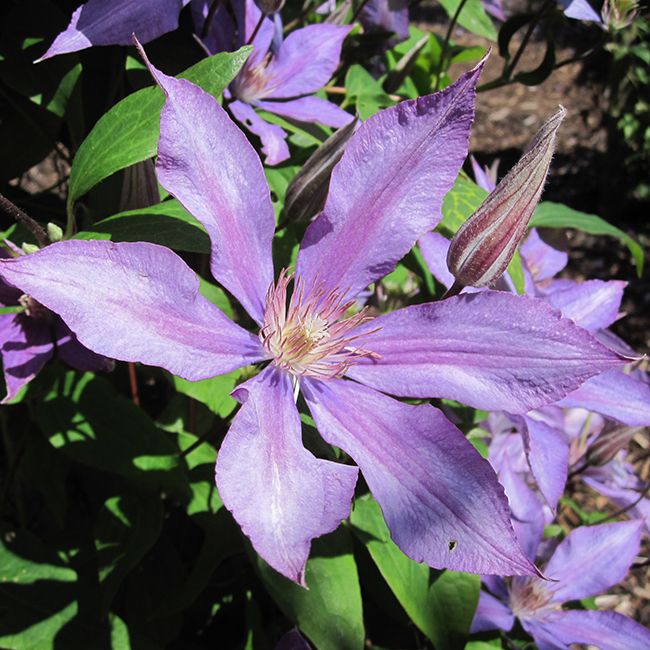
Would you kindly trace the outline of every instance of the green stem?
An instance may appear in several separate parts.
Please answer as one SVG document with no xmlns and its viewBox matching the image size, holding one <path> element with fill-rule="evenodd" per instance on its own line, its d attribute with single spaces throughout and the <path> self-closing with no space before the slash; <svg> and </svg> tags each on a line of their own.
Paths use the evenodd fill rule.
<svg viewBox="0 0 650 650">
<path fill-rule="evenodd" d="M 461 12 L 465 5 L 467 0 L 461 0 L 450 22 L 442 45 L 439 61 L 436 73 L 434 91 L 439 90 L 440 80 L 446 60 L 451 36 L 459 18 Z"/>
</svg>

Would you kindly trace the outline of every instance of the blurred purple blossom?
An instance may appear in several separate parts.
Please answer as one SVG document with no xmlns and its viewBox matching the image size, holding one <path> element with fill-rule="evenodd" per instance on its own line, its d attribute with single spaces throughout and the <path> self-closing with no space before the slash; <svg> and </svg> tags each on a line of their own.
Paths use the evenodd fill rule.
<svg viewBox="0 0 650 650">
<path fill-rule="evenodd" d="M 547 580 L 536 577 L 515 577 L 508 581 L 493 576 L 485 579 L 485 583 L 490 592 L 482 591 L 472 627 L 472 633 L 500 629 L 507 632 L 511 630 L 517 618 L 532 637 L 540 650 L 568 650 L 575 643 L 592 645 L 609 650 L 625 650 L 650 647 L 650 630 L 624 615 L 611 611 L 564 609 L 563 604 L 598 595 L 623 580 L 639 550 L 641 521 L 627 521 L 593 526 L 584 526 L 574 530 L 556 547 L 543 570 Z M 541 539 L 541 531 L 537 528 L 522 528 L 522 534 L 530 536 L 529 540 L 522 540 L 522 544 L 536 548 Z"/>
</svg>

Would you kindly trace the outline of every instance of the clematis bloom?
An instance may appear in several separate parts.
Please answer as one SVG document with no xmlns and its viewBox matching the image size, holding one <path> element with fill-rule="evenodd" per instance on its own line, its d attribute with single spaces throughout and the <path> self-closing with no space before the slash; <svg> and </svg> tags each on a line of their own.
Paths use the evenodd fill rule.
<svg viewBox="0 0 650 650">
<path fill-rule="evenodd" d="M 290 157 L 286 141 L 287 133 L 278 125 L 270 124 L 256 113 L 256 108 L 298 121 L 319 123 L 338 128 L 346 125 L 353 120 L 353 116 L 329 101 L 313 95 L 329 81 L 339 64 L 342 43 L 352 27 L 324 23 L 311 25 L 295 30 L 282 40 L 281 24 L 263 15 L 253 0 L 236 0 L 231 4 L 236 20 L 235 25 L 224 6 L 218 11 L 204 40 L 205 47 L 211 54 L 251 44 L 254 49 L 238 75 L 231 84 L 226 95 L 233 99 L 227 107 L 237 121 L 260 138 L 266 164 L 276 165 Z M 203 6 L 193 6 L 195 24 L 199 27 L 207 14 L 209 2 L 203 0 Z"/>
<path fill-rule="evenodd" d="M 487 582 L 492 594 L 482 591 L 472 627 L 472 633 L 500 629 L 506 631 L 512 629 L 516 617 L 535 641 L 539 650 L 568 650 L 574 644 L 592 645 L 605 650 L 621 650 L 650 647 L 650 630 L 621 614 L 611 611 L 563 609 L 562 604 L 600 594 L 624 579 L 639 549 L 641 521 L 622 522 L 581 527 L 572 531 L 557 547 L 546 565 L 544 572 L 549 580 L 532 577 L 515 577 L 508 583 L 499 578 L 490 577 Z M 537 535 L 538 529 L 520 527 L 522 534 Z M 531 540 L 535 549 L 540 541 L 538 537 Z"/>
<path fill-rule="evenodd" d="M 370 320 L 367 312 L 349 314 L 355 296 L 393 269 L 421 235 L 439 223 L 442 198 L 451 187 L 466 154 L 480 65 L 440 93 L 408 101 L 380 112 L 359 127 L 333 171 L 326 205 L 304 235 L 293 279 L 285 270 L 274 283 L 272 253 L 275 219 L 261 162 L 251 145 L 214 98 L 187 81 L 166 76 L 146 62 L 167 97 L 162 111 L 157 166 L 158 181 L 204 225 L 212 241 L 211 273 L 239 302 L 261 329 L 255 334 L 245 331 L 199 294 L 197 277 L 174 252 L 153 244 L 68 240 L 21 259 L 0 262 L 0 274 L 61 315 L 83 343 L 100 353 L 159 366 L 192 381 L 210 377 L 248 364 L 266 363 L 262 371 L 233 392 L 242 405 L 219 451 L 215 474 L 220 496 L 258 552 L 275 570 L 302 584 L 311 540 L 334 529 L 349 514 L 358 468 L 317 458 L 304 448 L 295 397 L 300 389 L 322 437 L 354 458 L 381 507 L 397 544 L 412 558 L 436 567 L 504 575 L 536 573 L 518 546 L 509 519 L 507 502 L 490 466 L 443 413 L 429 404 L 409 405 L 385 394 L 412 397 L 446 396 L 477 406 L 521 412 L 559 398 L 592 375 L 620 364 L 619 357 L 539 300 L 491 292 L 412 307 Z M 295 288 L 287 304 L 290 282 Z"/>
</svg>

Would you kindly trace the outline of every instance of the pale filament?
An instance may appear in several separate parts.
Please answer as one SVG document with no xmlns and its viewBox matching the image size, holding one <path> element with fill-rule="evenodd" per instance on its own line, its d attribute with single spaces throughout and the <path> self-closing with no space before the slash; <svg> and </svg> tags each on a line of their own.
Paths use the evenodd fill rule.
<svg viewBox="0 0 650 650">
<path fill-rule="evenodd" d="M 372 319 L 364 308 L 358 313 L 345 317 L 350 308 L 354 305 L 354 301 L 344 301 L 344 292 L 334 290 L 327 292 L 317 283 L 307 291 L 300 278 L 295 284 L 293 293 L 287 306 L 287 288 L 293 277 L 283 269 L 276 285 L 270 287 L 267 293 L 264 323 L 259 335 L 263 346 L 278 367 L 297 376 L 308 376 L 325 379 L 343 376 L 349 367 L 364 357 L 379 357 L 375 353 L 352 344 L 358 339 L 372 334 L 375 330 L 354 335 L 353 330 Z"/>
</svg>

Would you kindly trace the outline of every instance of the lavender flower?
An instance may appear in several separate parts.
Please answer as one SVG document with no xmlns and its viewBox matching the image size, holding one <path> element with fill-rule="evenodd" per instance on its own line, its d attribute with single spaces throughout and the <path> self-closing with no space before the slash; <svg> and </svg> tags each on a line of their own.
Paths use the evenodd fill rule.
<svg viewBox="0 0 650 650">
<path fill-rule="evenodd" d="M 501 629 L 511 631 L 516 617 L 533 638 L 539 650 L 567 650 L 575 643 L 593 645 L 604 650 L 624 650 L 650 647 L 650 631 L 624 615 L 611 611 L 563 609 L 563 604 L 597 595 L 623 580 L 639 549 L 641 521 L 629 521 L 579 528 L 573 531 L 558 545 L 544 569 L 546 580 L 535 577 L 515 577 L 508 583 L 499 578 L 491 577 L 486 581 L 491 593 L 482 591 L 472 627 L 472 632 Z M 534 537 L 537 533 L 528 528 L 528 534 Z M 532 539 L 534 547 L 540 541 Z"/>
<path fill-rule="evenodd" d="M 21 311 L 0 314 L 0 350 L 7 393 L 1 403 L 6 403 L 14 399 L 22 387 L 32 380 L 57 351 L 60 358 L 71 367 L 81 370 L 95 371 L 112 369 L 113 361 L 92 352 L 78 342 L 76 337 L 59 317 L 19 289 L 12 285 L 0 280 L 0 307 L 5 308 L 18 307 Z M 13 257 L 4 249 L 0 248 L 0 259 L 7 259 Z M 8 243 L 14 255 L 22 255 L 19 249 Z"/>
<path fill-rule="evenodd" d="M 379 31 L 384 32 L 393 33 L 395 38 L 393 42 L 399 42 L 408 38 L 409 34 L 409 13 L 407 0 L 369 0 L 362 9 L 359 15 L 359 20 L 366 32 L 375 32 Z"/>
<path fill-rule="evenodd" d="M 229 87 L 229 94 L 234 100 L 227 106 L 235 119 L 260 138 L 266 162 L 272 166 L 290 158 L 286 141 L 287 134 L 280 126 L 268 123 L 256 113 L 255 108 L 303 122 L 315 122 L 338 128 L 349 123 L 354 117 L 332 103 L 313 94 L 327 83 L 338 66 L 342 44 L 351 28 L 328 24 L 310 25 L 292 32 L 283 41 L 274 21 L 262 14 L 253 0 L 241 0 L 231 3 L 237 20 L 235 25 L 225 9 L 218 12 L 204 41 L 207 50 L 211 53 L 235 48 L 250 43 L 255 48 L 241 71 Z M 202 8 L 193 6 L 195 22 L 199 27 L 207 13 L 207 2 Z"/>
<path fill-rule="evenodd" d="M 521 553 L 510 525 L 507 502 L 492 470 L 456 427 L 434 406 L 405 404 L 384 393 L 414 398 L 444 396 L 485 408 L 522 412 L 559 398 L 594 374 L 621 364 L 620 358 L 539 300 L 492 292 L 411 307 L 371 320 L 368 312 L 348 313 L 356 295 L 392 269 L 420 236 L 439 222 L 442 197 L 451 187 L 465 156 L 480 65 L 443 91 L 380 112 L 359 127 L 333 171 L 325 208 L 308 228 L 299 253 L 292 297 L 287 301 L 292 275 L 283 270 L 275 283 L 272 254 L 275 219 L 260 159 L 215 99 L 188 81 L 165 76 L 146 62 L 165 94 L 156 170 L 161 184 L 205 226 L 213 245 L 211 269 L 216 279 L 238 300 L 261 329 L 255 334 L 246 332 L 200 295 L 196 276 L 175 253 L 154 244 L 72 240 L 55 244 L 25 258 L 0 262 L 0 274 L 61 315 L 82 342 L 103 355 L 160 366 L 189 380 L 200 380 L 252 363 L 267 363 L 262 371 L 233 392 L 242 405 L 219 451 L 215 473 L 219 494 L 261 556 L 280 573 L 302 584 L 311 540 L 336 528 L 348 514 L 358 468 L 316 458 L 303 447 L 296 397 L 300 389 L 324 440 L 344 450 L 356 461 L 381 508 L 397 544 L 412 558 L 435 566 L 482 573 L 535 574 L 534 566 Z"/>
</svg>

